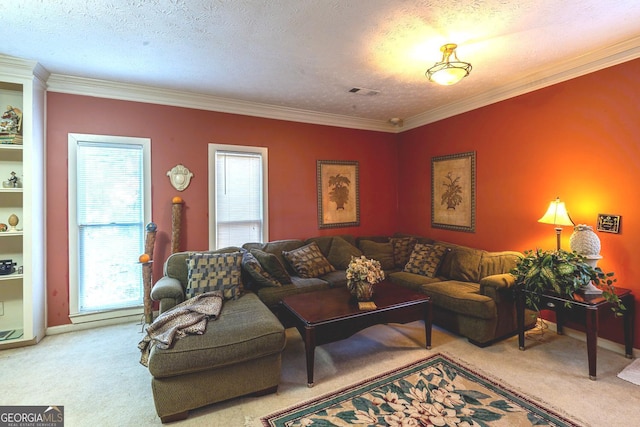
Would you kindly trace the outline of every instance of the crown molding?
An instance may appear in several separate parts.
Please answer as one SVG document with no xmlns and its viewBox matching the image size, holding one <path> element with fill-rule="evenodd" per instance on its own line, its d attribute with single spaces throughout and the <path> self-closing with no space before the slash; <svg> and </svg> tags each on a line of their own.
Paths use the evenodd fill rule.
<svg viewBox="0 0 640 427">
<path fill-rule="evenodd" d="M 560 64 L 554 64 L 554 70 L 558 70 L 554 75 L 538 77 L 545 74 L 543 70 L 498 89 L 491 91 L 437 108 L 406 119 L 402 130 L 406 131 L 476 109 L 511 98 L 591 73 L 635 59 L 640 58 L 640 36 L 602 50 L 596 51 L 578 58 L 566 61 Z"/>
<path fill-rule="evenodd" d="M 208 95 L 147 86 L 113 82 L 109 81 L 56 74 L 51 74 L 47 82 L 49 91 L 79 95 L 182 107 L 265 118 L 356 129 L 389 132 L 397 131 L 390 124 L 384 121 L 351 117 L 339 115 L 237 100 Z"/>
<path fill-rule="evenodd" d="M 559 83 L 640 57 L 640 36 L 613 46 L 553 66 L 556 71 L 553 75 L 546 75 L 545 70 L 541 70 L 529 76 L 502 87 L 407 118 L 401 126 L 394 126 L 386 121 L 360 118 L 264 104 L 148 86 L 56 74 L 49 74 L 35 62 L 0 56 L 0 71 L 4 70 L 5 57 L 15 62 L 16 65 L 32 72 L 35 68 L 44 76 L 48 86 L 48 91 L 80 95 L 197 109 L 280 120 L 347 128 L 393 133 L 400 133 L 463 113 Z"/>
<path fill-rule="evenodd" d="M 35 78 L 42 87 L 46 87 L 46 82 L 50 75 L 48 71 L 36 61 L 23 59 L 0 54 L 0 73 L 6 76 L 10 76 L 21 79 L 27 78 L 30 80 Z"/>
</svg>

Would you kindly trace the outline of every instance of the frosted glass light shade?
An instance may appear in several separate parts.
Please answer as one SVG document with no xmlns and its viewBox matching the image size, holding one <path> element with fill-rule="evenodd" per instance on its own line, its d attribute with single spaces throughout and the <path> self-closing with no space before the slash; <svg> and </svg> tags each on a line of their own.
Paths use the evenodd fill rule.
<svg viewBox="0 0 640 427">
<path fill-rule="evenodd" d="M 441 47 L 441 52 L 443 52 L 443 59 L 427 70 L 425 74 L 429 80 L 442 85 L 452 85 L 457 83 L 465 77 L 468 76 L 472 68 L 470 63 L 459 61 L 455 52 L 457 45 L 450 43 Z M 453 55 L 454 61 L 449 60 Z"/>
</svg>

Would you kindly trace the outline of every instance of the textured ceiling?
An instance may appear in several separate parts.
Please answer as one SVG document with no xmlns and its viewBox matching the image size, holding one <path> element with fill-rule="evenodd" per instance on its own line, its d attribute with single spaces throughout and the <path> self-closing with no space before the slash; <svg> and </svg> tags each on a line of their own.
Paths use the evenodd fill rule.
<svg viewBox="0 0 640 427">
<path fill-rule="evenodd" d="M 358 0 L 20 0 L 3 9 L 0 18 L 5 40 L 0 53 L 40 62 L 50 73 L 159 87 L 295 109 L 384 121 L 394 117 L 406 119 L 519 82 L 550 77 L 570 61 L 623 46 L 637 48 L 640 43 L 640 2 L 636 0 L 603 1 L 599 0 L 439 0 L 416 1 Z M 457 42 L 459 59 L 473 64 L 471 75 L 455 86 L 443 87 L 426 81 L 425 70 L 441 59 L 440 45 Z M 359 95 L 348 92 L 355 86 L 380 91 L 377 95 Z"/>
</svg>

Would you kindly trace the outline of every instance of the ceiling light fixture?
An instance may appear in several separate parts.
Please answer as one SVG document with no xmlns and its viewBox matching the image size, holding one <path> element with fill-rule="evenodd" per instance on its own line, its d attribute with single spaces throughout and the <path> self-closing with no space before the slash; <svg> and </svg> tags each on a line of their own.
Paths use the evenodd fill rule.
<svg viewBox="0 0 640 427">
<path fill-rule="evenodd" d="M 443 54 L 442 61 L 437 63 L 427 70 L 425 74 L 429 80 L 437 83 L 441 85 L 452 85 L 457 83 L 463 78 L 469 75 L 472 68 L 470 63 L 460 61 L 457 57 L 455 50 L 458 45 L 451 43 L 442 46 L 440 50 Z M 452 55 L 455 61 L 449 60 Z"/>
</svg>

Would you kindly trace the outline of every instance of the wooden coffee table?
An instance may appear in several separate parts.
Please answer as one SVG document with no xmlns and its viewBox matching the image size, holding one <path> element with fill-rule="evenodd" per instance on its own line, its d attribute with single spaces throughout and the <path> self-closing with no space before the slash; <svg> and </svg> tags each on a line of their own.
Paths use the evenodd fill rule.
<svg viewBox="0 0 640 427">
<path fill-rule="evenodd" d="M 378 308 L 371 310 L 360 310 L 346 288 L 336 288 L 328 290 L 317 291 L 285 297 L 282 302 L 282 306 L 303 338 L 305 344 L 307 368 L 308 386 L 313 387 L 314 359 L 316 346 L 348 338 L 357 332 L 374 325 L 390 323 L 406 323 L 424 319 L 427 350 L 431 348 L 432 314 L 430 297 L 386 280 L 375 285 L 374 302 Z"/>
</svg>

